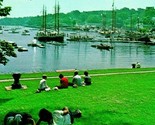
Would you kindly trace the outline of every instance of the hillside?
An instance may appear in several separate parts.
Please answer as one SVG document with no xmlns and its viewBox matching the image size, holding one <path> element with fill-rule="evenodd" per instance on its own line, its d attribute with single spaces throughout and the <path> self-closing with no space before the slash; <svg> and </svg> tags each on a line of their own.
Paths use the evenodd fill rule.
<svg viewBox="0 0 155 125">
<path fill-rule="evenodd" d="M 72 27 L 76 25 L 93 25 L 101 27 L 101 26 L 107 28 L 111 27 L 112 19 L 112 11 L 107 11 L 103 10 L 97 11 L 87 11 L 81 12 L 77 10 L 71 12 L 64 14 L 66 13 L 60 13 L 60 23 L 61 27 L 71 26 Z M 117 28 L 124 28 L 128 29 L 132 26 L 134 28 L 138 25 L 144 28 L 151 28 L 155 26 L 155 11 L 154 7 L 146 7 L 148 8 L 144 9 L 139 8 L 138 10 L 126 8 L 123 8 L 119 10 L 115 10 L 115 15 L 116 19 L 115 20 L 115 24 Z M 0 25 L 16 25 L 34 27 L 41 27 L 42 23 L 42 16 L 36 16 L 34 17 L 30 17 L 10 18 L 6 18 L 0 19 Z M 50 27 L 54 26 L 54 14 L 48 14 L 47 17 L 47 26 Z"/>
</svg>

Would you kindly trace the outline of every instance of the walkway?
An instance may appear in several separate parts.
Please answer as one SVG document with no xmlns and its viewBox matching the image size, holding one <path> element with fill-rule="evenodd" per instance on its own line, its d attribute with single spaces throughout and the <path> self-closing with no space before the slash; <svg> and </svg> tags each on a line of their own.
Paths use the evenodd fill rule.
<svg viewBox="0 0 155 125">
<path fill-rule="evenodd" d="M 90 74 L 90 76 L 103 76 L 116 75 L 129 74 L 139 74 L 150 73 L 154 73 L 155 71 L 155 70 L 150 70 L 152 71 L 142 71 L 128 72 L 123 72 L 109 73 L 95 74 Z M 35 80 L 39 80 L 42 78 L 38 77 L 40 78 L 21 78 L 20 81 L 24 81 Z M 5 80 L 0 80 L 0 84 L 2 81 L 3 83 L 6 82 L 11 82 L 15 80 L 13 79 L 3 79 Z M 53 77 L 48 77 L 48 79 L 52 79 L 57 78 L 59 77 L 57 76 Z M 74 77 L 72 76 L 66 76 L 69 77 Z"/>
</svg>

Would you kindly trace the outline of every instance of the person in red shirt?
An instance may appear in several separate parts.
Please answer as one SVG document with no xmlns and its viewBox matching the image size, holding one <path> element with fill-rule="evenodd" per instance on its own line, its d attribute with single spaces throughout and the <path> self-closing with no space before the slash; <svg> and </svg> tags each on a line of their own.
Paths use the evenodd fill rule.
<svg viewBox="0 0 155 125">
<path fill-rule="evenodd" d="M 68 78 L 64 77 L 61 73 L 59 76 L 60 80 L 60 85 L 55 87 L 54 86 L 54 90 L 66 88 L 68 88 Z"/>
</svg>

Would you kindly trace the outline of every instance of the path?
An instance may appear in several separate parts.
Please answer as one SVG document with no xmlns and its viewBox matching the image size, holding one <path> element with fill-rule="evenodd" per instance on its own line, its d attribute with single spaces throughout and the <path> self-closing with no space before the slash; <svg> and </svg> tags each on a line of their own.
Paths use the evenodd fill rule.
<svg viewBox="0 0 155 125">
<path fill-rule="evenodd" d="M 89 76 L 101 76 L 114 75 L 128 74 L 139 74 L 150 73 L 154 73 L 155 71 L 155 70 L 150 70 L 152 71 L 144 71 L 130 72 L 123 72 L 109 73 L 96 74 L 92 74 Z M 20 81 L 24 81 L 35 80 L 39 80 L 42 78 L 38 77 L 40 78 L 21 78 Z M 0 84 L 2 82 L 10 82 L 15 80 L 13 79 L 3 79 L 5 80 L 0 80 Z M 59 77 L 57 76 L 53 77 L 48 77 L 48 79 L 52 79 L 57 78 Z M 74 77 L 72 76 L 66 76 L 69 77 Z"/>
</svg>

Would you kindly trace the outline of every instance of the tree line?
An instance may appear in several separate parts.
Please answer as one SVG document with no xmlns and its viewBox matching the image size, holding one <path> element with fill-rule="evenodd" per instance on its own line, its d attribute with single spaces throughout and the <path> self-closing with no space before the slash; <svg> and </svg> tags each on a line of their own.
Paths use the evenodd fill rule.
<svg viewBox="0 0 155 125">
<path fill-rule="evenodd" d="M 134 10 L 136 9 L 130 9 L 125 7 L 125 8 L 114 10 L 115 12 L 115 27 L 118 28 L 130 29 L 132 27 L 133 29 L 137 27 L 138 26 L 147 30 L 153 27 L 155 27 L 155 11 L 154 7 L 147 7 L 144 9 L 138 8 L 140 9 Z M 74 27 L 78 25 L 92 25 L 106 28 L 110 28 L 111 27 L 112 19 L 112 11 L 108 10 L 90 11 L 85 11 L 81 12 L 77 10 L 75 10 L 68 13 L 60 13 L 60 26 L 63 27 Z M 0 19 L 0 25 L 10 25 L 23 26 L 34 27 L 38 27 L 38 28 L 42 26 L 42 16 L 37 15 L 39 16 L 27 17 L 11 18 L 5 17 L 7 18 Z M 54 14 L 47 14 L 47 27 L 49 27 L 49 28 L 54 26 Z"/>
</svg>

